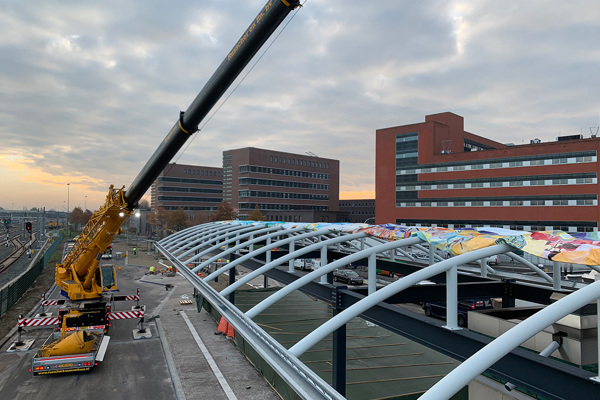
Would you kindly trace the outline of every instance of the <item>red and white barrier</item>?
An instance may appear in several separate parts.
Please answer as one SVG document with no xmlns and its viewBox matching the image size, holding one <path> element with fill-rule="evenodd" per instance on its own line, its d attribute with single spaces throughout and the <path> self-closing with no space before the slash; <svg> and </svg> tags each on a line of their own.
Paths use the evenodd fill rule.
<svg viewBox="0 0 600 400">
<path fill-rule="evenodd" d="M 64 304 L 65 301 L 63 300 L 45 300 L 40 304 L 43 306 L 51 306 L 55 305 Z"/>
<path fill-rule="evenodd" d="M 45 318 L 24 318 L 18 319 L 18 327 L 34 327 L 41 326 L 58 325 L 60 322 L 60 318 L 56 317 L 49 317 Z"/>
<path fill-rule="evenodd" d="M 129 319 L 140 318 L 144 317 L 144 312 L 143 310 L 140 310 L 136 311 L 128 311 L 112 312 L 108 313 L 108 319 L 111 320 L 118 320 Z"/>
</svg>

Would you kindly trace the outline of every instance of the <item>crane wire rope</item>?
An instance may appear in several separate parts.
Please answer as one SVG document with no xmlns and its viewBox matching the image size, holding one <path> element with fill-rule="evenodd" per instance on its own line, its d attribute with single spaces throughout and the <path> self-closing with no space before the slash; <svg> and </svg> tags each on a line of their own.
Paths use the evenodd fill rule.
<svg viewBox="0 0 600 400">
<path fill-rule="evenodd" d="M 235 86 L 213 112 L 200 127 L 199 130 L 202 130 L 210 121 L 244 81 L 246 78 L 265 55 L 295 17 L 299 11 L 304 5 L 308 0 L 305 0 L 292 15 L 292 16 L 269 44 L 267 47 L 246 72 Z M 193 142 L 198 135 L 194 135 L 184 148 L 180 153 L 172 164 L 176 164 L 182 155 L 186 152 L 188 148 Z"/>
</svg>

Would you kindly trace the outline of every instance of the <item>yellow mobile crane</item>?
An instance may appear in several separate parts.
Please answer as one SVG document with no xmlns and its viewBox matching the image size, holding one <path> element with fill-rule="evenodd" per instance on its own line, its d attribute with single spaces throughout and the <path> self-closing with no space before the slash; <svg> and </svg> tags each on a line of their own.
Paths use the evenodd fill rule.
<svg viewBox="0 0 600 400">
<path fill-rule="evenodd" d="M 104 205 L 94 213 L 63 262 L 56 265 L 56 283 L 67 300 L 59 312 L 60 334 L 53 334 L 33 357 L 33 374 L 48 374 L 73 371 L 89 370 L 101 360 L 108 342 L 110 303 L 109 295 L 118 288 L 114 266 L 100 266 L 101 256 L 110 244 L 122 225 L 134 211 L 139 201 L 160 173 L 193 133 L 197 131 L 200 123 L 256 53 L 291 11 L 301 5 L 298 0 L 269 0 L 253 21 L 185 112 L 180 112 L 179 118 L 152 156 L 127 190 L 123 187 L 118 190 L 111 185 Z"/>
</svg>

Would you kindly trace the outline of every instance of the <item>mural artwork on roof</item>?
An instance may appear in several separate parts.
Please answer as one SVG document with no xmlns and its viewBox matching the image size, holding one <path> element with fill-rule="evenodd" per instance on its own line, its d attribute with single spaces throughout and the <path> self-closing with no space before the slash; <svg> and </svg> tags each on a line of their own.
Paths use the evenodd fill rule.
<svg viewBox="0 0 600 400">
<path fill-rule="evenodd" d="M 439 249 L 454 255 L 463 254 L 478 249 L 501 243 L 505 243 L 529 254 L 550 260 L 560 262 L 587 265 L 600 265 L 600 238 L 597 232 L 586 232 L 568 233 L 561 231 L 538 231 L 534 232 L 518 231 L 492 227 L 455 229 L 436 227 L 411 227 L 391 224 L 373 225 L 358 223 L 301 223 L 266 221 L 239 221 L 220 221 L 219 223 L 227 224 L 281 226 L 285 229 L 304 227 L 308 230 L 330 229 L 334 232 L 352 233 L 363 232 L 371 236 L 385 240 L 392 241 L 417 236 Z"/>
</svg>

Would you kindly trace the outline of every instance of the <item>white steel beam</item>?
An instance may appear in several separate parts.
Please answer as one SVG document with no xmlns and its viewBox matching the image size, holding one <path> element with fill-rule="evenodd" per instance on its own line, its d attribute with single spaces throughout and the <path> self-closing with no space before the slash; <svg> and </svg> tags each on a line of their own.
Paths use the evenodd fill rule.
<svg viewBox="0 0 600 400">
<path fill-rule="evenodd" d="M 418 399 L 423 400 L 437 400 L 448 399 L 475 378 L 489 368 L 507 354 L 539 332 L 565 316 L 599 298 L 600 294 L 600 281 L 597 281 L 574 292 L 537 312 L 491 342 L 462 363 L 437 383 Z"/>
<path fill-rule="evenodd" d="M 499 244 L 480 249 L 445 260 L 412 273 L 366 297 L 347 309 L 338 314 L 306 336 L 295 345 L 290 348 L 290 352 L 298 357 L 332 332 L 352 319 L 379 303 L 409 287 L 415 285 L 419 282 L 430 278 L 451 268 L 455 265 L 474 261 L 481 258 L 512 250 L 513 248 L 506 244 Z M 419 243 L 422 239 L 416 238 L 408 238 L 380 246 L 381 252 L 398 245 L 397 247 Z M 358 259 L 366 256 L 359 252 L 331 263 L 329 267 L 334 266 L 338 263 L 342 263 L 346 260 L 354 257 Z M 279 294 L 290 286 L 289 285 L 268 298 Z M 245 314 L 247 314 L 254 310 L 256 306 Z M 294 282 L 298 283 L 302 278 Z M 312 274 L 307 274 L 305 278 Z"/>
</svg>

